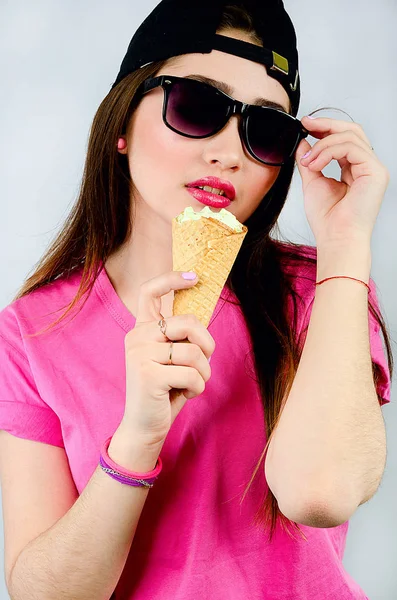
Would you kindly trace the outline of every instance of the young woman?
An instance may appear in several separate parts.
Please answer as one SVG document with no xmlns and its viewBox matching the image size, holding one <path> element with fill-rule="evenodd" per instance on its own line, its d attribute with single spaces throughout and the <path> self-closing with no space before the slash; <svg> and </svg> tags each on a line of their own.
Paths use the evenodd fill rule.
<svg viewBox="0 0 397 600">
<path fill-rule="evenodd" d="M 61 233 L 12 303 L 0 313 L 0 468 L 4 512 L 6 581 L 13 599 L 40 598 L 160 600 L 169 599 L 350 599 L 367 597 L 342 566 L 349 517 L 376 492 L 383 473 L 386 447 L 381 405 L 389 401 L 392 360 L 389 340 L 370 274 L 372 232 L 389 179 L 360 125 L 332 119 L 296 119 L 300 99 L 295 32 L 281 2 L 191 3 L 163 0 L 136 34 L 114 86 L 100 106 L 93 123 L 80 196 Z M 193 314 L 173 316 L 173 292 L 198 284 L 172 269 L 172 219 L 190 205 L 198 212 L 206 202 L 219 202 L 219 190 L 228 210 L 249 229 L 207 329 Z M 271 235 L 287 197 L 296 163 L 302 180 L 306 213 L 317 243 L 315 248 L 276 241 Z M 335 158 L 342 169 L 341 181 L 326 178 L 321 170 Z M 192 193 L 189 185 L 216 188 Z M 317 139 L 312 148 L 306 139 L 308 133 Z M 380 328 L 386 342 L 387 360 L 382 347 Z"/>
</svg>

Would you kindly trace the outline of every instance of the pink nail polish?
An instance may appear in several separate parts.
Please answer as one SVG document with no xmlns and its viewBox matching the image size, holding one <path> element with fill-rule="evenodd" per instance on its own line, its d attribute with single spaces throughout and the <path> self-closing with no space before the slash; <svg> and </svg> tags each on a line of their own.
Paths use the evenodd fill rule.
<svg viewBox="0 0 397 600">
<path fill-rule="evenodd" d="M 195 280 L 197 276 L 196 273 L 192 272 L 184 272 L 186 273 L 182 273 L 182 277 L 187 280 Z"/>
<path fill-rule="evenodd" d="M 304 155 L 303 154 L 302 159 L 304 159 L 308 157 L 311 153 L 311 150 L 309 151 Z"/>
</svg>

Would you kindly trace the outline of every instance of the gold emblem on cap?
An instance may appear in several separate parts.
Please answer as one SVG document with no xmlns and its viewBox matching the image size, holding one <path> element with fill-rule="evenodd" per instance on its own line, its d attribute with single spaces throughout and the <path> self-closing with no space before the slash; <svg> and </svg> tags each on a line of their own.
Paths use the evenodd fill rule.
<svg viewBox="0 0 397 600">
<path fill-rule="evenodd" d="M 277 70 L 285 74 L 285 75 L 289 75 L 289 64 L 288 59 L 280 55 L 274 51 L 272 51 L 273 59 L 273 64 L 271 67 L 272 70 Z M 297 69 L 294 84 L 290 83 L 290 87 L 292 91 L 296 91 L 297 87 L 298 77 L 298 71 Z"/>
<path fill-rule="evenodd" d="M 272 51 L 273 59 L 273 65 L 271 69 L 280 71 L 287 75 L 289 74 L 289 65 L 288 60 L 284 57 L 278 54 L 274 51 Z"/>
</svg>

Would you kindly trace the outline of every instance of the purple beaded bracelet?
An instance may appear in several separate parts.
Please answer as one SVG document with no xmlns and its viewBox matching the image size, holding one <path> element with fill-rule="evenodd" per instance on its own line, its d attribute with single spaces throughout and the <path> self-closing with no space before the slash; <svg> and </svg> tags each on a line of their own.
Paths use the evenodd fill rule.
<svg viewBox="0 0 397 600">
<path fill-rule="evenodd" d="M 108 454 L 108 449 L 112 437 L 109 437 L 104 443 L 101 449 L 100 461 L 99 463 L 103 471 L 109 475 L 114 479 L 120 482 L 131 486 L 140 487 L 152 488 L 155 481 L 157 480 L 158 476 L 162 469 L 162 462 L 160 457 L 158 457 L 158 461 L 154 470 L 148 473 L 142 474 L 129 471 L 120 466 L 111 459 Z"/>
</svg>

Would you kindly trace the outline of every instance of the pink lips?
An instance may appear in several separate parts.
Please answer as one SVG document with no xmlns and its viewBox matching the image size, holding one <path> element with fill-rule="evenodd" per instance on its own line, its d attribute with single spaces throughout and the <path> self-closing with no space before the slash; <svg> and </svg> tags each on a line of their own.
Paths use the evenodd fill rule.
<svg viewBox="0 0 397 600">
<path fill-rule="evenodd" d="M 187 187 L 187 191 L 196 199 L 205 205 L 220 209 L 225 208 L 231 204 L 231 200 L 224 196 L 220 196 L 200 189 L 191 187 Z"/>
<path fill-rule="evenodd" d="M 228 181 L 222 180 L 215 177 L 209 176 L 190 183 L 185 187 L 190 188 L 196 188 L 200 186 L 202 187 L 206 186 L 224 191 L 224 196 L 215 195 L 215 197 L 219 199 L 228 199 L 231 201 L 235 200 L 236 192 L 234 186 Z M 209 192 L 203 192 L 205 193 L 214 196 L 214 194 L 210 194 Z"/>
</svg>

